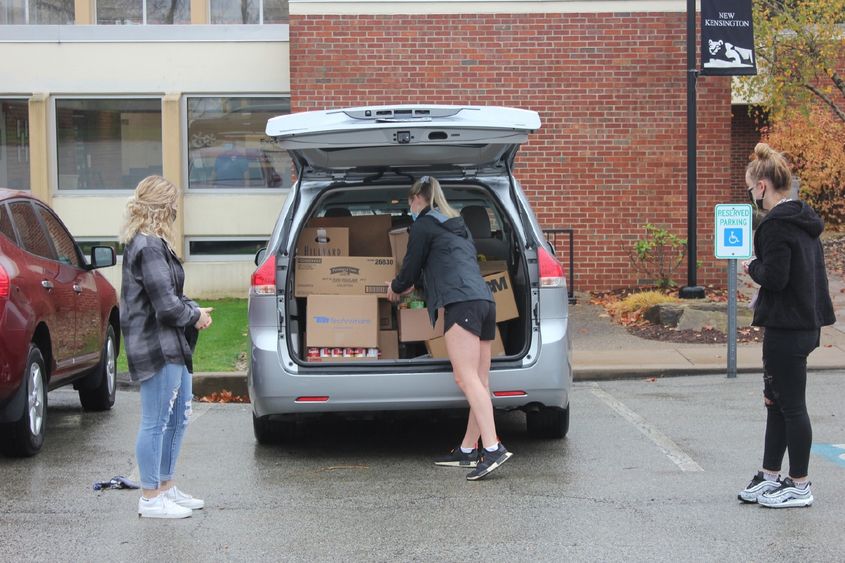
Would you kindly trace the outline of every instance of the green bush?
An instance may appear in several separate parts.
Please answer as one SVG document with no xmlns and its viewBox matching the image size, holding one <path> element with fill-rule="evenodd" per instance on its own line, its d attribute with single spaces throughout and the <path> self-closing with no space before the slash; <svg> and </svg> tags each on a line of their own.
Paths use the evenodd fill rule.
<svg viewBox="0 0 845 563">
<path fill-rule="evenodd" d="M 677 285 L 672 278 L 673 273 L 686 257 L 687 240 L 680 238 L 666 230 L 647 222 L 644 226 L 647 237 L 636 242 L 630 254 L 630 258 L 634 267 L 639 273 L 643 274 L 656 285 L 661 288 L 673 287 Z"/>
</svg>

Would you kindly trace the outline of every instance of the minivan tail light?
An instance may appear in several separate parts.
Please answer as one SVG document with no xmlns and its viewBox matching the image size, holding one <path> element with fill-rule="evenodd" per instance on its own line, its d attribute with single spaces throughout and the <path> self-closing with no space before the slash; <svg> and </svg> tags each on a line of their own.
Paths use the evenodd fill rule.
<svg viewBox="0 0 845 563">
<path fill-rule="evenodd" d="M 7 299 L 10 295 L 10 279 L 8 274 L 2 266 L 0 266 L 0 299 Z"/>
<path fill-rule="evenodd" d="M 560 263 L 549 251 L 542 247 L 538 247 L 538 258 L 540 273 L 540 287 L 565 287 L 565 281 L 563 267 Z"/>
<path fill-rule="evenodd" d="M 274 255 L 270 255 L 258 268 L 251 276 L 251 285 L 254 292 L 261 295 L 276 295 L 276 261 Z"/>
</svg>

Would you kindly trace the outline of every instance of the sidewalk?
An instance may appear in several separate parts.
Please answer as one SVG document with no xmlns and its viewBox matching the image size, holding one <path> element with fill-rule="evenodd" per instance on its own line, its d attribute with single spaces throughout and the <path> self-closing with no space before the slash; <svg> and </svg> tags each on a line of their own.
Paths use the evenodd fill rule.
<svg viewBox="0 0 845 563">
<path fill-rule="evenodd" d="M 572 332 L 573 352 L 572 366 L 575 380 L 613 379 L 678 375 L 727 373 L 727 344 L 689 344 L 652 341 L 633 336 L 605 315 L 602 307 L 590 304 L 588 295 L 581 295 L 577 304 L 570 306 L 570 328 Z M 845 281 L 838 275 L 829 278 L 830 290 L 838 323 L 822 329 L 821 346 L 808 357 L 808 370 L 845 369 Z M 737 372 L 762 373 L 762 343 L 737 344 Z M 746 274 L 740 272 L 738 286 L 741 291 L 750 291 Z"/>
</svg>

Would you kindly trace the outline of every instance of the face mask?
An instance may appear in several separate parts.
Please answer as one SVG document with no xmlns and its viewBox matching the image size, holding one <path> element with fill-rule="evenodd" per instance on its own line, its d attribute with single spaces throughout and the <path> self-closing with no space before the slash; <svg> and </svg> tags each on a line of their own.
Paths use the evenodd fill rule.
<svg viewBox="0 0 845 563">
<path fill-rule="evenodd" d="M 762 197 L 759 199 L 755 199 L 753 194 L 753 190 L 749 189 L 748 192 L 749 198 L 755 207 L 759 211 L 765 211 L 763 205 L 763 201 Z M 765 189 L 764 187 L 762 195 L 765 196 Z"/>
</svg>

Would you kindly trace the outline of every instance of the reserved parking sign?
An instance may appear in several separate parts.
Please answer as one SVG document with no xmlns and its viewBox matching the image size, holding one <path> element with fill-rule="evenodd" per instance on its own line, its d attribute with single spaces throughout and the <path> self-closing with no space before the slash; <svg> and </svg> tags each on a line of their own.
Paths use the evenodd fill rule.
<svg viewBox="0 0 845 563">
<path fill-rule="evenodd" d="M 715 258 L 720 259 L 746 259 L 752 257 L 752 219 L 753 215 L 752 206 L 748 204 L 717 204 L 715 208 Z"/>
</svg>

